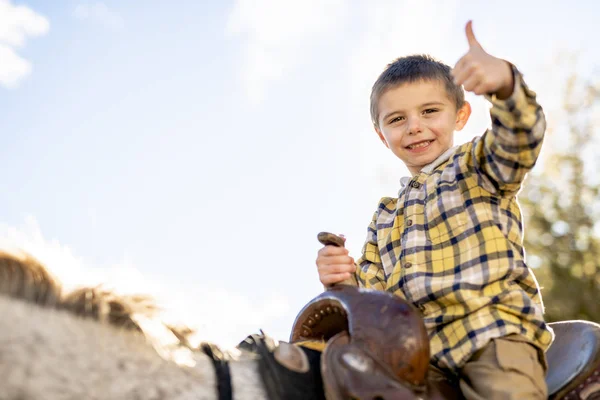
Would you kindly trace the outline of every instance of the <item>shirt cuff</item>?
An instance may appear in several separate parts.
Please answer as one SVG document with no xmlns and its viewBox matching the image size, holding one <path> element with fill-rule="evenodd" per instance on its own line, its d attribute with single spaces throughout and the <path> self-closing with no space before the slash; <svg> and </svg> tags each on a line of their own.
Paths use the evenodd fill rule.
<svg viewBox="0 0 600 400">
<path fill-rule="evenodd" d="M 495 94 L 488 94 L 484 97 L 491 102 L 492 106 L 490 113 L 492 120 L 496 119 L 502 123 L 504 127 L 513 130 L 518 127 L 527 130 L 531 130 L 539 120 L 538 112 L 540 107 L 536 100 L 536 93 L 528 88 L 520 71 L 514 65 L 510 64 L 513 75 L 514 84 L 512 93 L 507 99 L 501 100 L 497 98 Z"/>
<path fill-rule="evenodd" d="M 512 70 L 514 86 L 511 95 L 507 98 L 502 100 L 497 98 L 495 93 L 486 94 L 485 97 L 494 106 L 504 110 L 510 110 L 515 108 L 519 108 L 519 106 L 525 106 L 530 103 L 526 100 L 529 98 L 536 98 L 536 93 L 529 89 L 524 81 L 523 76 L 519 70 L 514 65 L 509 63 Z"/>
</svg>

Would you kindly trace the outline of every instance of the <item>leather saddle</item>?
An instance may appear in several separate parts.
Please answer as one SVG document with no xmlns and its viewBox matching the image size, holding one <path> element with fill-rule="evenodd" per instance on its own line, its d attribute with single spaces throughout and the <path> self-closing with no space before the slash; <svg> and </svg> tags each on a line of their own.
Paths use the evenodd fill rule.
<svg viewBox="0 0 600 400">
<path fill-rule="evenodd" d="M 442 400 L 449 397 L 456 398 L 457 394 L 442 393 L 427 378 L 430 354 L 428 337 L 419 311 L 403 299 L 390 293 L 359 288 L 347 285 L 338 285 L 322 293 L 307 303 L 297 316 L 293 325 L 290 343 L 325 342 L 325 347 L 321 359 L 321 372 L 326 398 L 330 400 L 354 399 L 403 400 Z M 547 381 L 550 399 L 573 399 L 600 400 L 600 325 L 586 321 L 566 321 L 549 324 L 555 331 L 555 340 L 547 352 L 548 367 Z"/>
<path fill-rule="evenodd" d="M 546 379 L 550 399 L 567 399 L 600 400 L 600 325 L 592 322 L 580 320 L 555 322 L 549 324 L 555 332 L 555 339 L 546 354 L 549 367 Z"/>
<path fill-rule="evenodd" d="M 355 399 L 439 399 L 443 399 L 427 381 L 430 353 L 428 336 L 419 311 L 412 305 L 399 297 L 387 292 L 363 289 L 348 285 L 336 285 L 313 299 L 300 311 L 293 325 L 290 342 L 297 343 L 314 341 L 327 342 L 321 358 L 321 371 L 326 398 L 330 400 Z"/>
</svg>

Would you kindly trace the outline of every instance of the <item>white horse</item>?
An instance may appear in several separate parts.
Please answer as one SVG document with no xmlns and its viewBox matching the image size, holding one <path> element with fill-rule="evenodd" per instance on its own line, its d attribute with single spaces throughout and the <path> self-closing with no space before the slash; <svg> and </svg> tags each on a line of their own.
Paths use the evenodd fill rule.
<svg viewBox="0 0 600 400">
<path fill-rule="evenodd" d="M 193 400 L 218 398 L 216 371 L 212 359 L 202 352 L 191 348 L 187 339 L 192 331 L 186 328 L 169 326 L 157 319 L 156 307 L 150 298 L 141 296 L 119 296 L 97 287 L 81 289 L 65 294 L 60 284 L 45 267 L 31 257 L 0 253 L 0 400 L 123 399 L 186 399 Z M 229 363 L 233 399 L 263 399 L 267 397 L 256 357 L 240 352 Z M 294 351 L 295 346 L 285 344 L 277 349 L 280 358 L 285 360 L 287 352 Z"/>
</svg>

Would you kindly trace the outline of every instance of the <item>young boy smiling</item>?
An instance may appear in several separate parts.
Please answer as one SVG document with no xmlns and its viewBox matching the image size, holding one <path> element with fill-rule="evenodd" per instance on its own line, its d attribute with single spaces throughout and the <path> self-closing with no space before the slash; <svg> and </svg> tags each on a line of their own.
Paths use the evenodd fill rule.
<svg viewBox="0 0 600 400">
<path fill-rule="evenodd" d="M 547 399 L 545 352 L 554 336 L 544 321 L 542 301 L 537 281 L 525 262 L 521 214 L 516 196 L 526 175 L 535 164 L 540 151 L 545 130 L 545 117 L 533 91 L 528 89 L 521 74 L 512 64 L 486 53 L 475 37 L 470 22 L 465 26 L 469 50 L 452 69 L 428 56 L 411 56 L 400 58 L 388 66 L 374 84 L 371 97 L 371 114 L 375 130 L 383 144 L 406 165 L 412 176 L 401 179 L 401 188 L 397 198 L 382 197 L 370 225 L 361 256 L 356 263 L 344 248 L 325 246 L 320 250 L 316 261 L 321 282 L 327 287 L 356 275 L 361 286 L 391 292 L 407 299 L 421 310 L 430 337 L 431 361 L 430 380 L 455 383 L 466 399 Z M 464 98 L 463 86 L 466 91 L 485 96 L 491 103 L 492 128 L 466 144 L 454 146 L 454 133 L 465 126 L 472 111 Z"/>
</svg>

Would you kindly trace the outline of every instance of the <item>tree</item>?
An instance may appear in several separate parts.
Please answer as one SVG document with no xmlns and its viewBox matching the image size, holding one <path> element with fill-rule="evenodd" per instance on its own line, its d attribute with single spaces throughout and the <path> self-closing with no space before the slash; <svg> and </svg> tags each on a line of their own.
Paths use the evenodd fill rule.
<svg viewBox="0 0 600 400">
<path fill-rule="evenodd" d="M 566 83 L 560 123 L 548 130 L 548 136 L 561 139 L 558 146 L 544 148 L 543 168 L 537 168 L 529 175 L 518 198 L 523 209 L 525 228 L 524 241 L 528 265 L 533 268 L 539 281 L 546 308 L 546 317 L 549 322 L 570 319 L 585 319 L 600 322 L 600 183 L 600 149 L 594 136 L 600 136 L 600 123 L 597 118 L 600 104 L 600 87 L 573 74 Z"/>
</svg>

